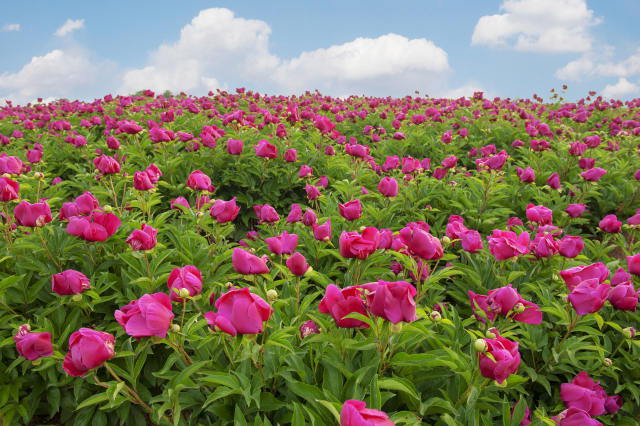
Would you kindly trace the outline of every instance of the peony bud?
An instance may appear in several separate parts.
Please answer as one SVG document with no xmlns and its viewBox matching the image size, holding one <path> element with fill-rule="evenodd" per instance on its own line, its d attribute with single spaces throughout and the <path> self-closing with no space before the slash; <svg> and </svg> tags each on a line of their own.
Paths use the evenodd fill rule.
<svg viewBox="0 0 640 426">
<path fill-rule="evenodd" d="M 248 281 L 253 281 L 255 277 L 253 276 L 255 275 L 249 274 L 247 275 L 245 275 L 244 278 Z"/>
<path fill-rule="evenodd" d="M 522 303 L 518 303 L 514 306 L 513 311 L 518 314 L 524 312 L 525 308 L 525 307 Z"/>
<path fill-rule="evenodd" d="M 111 213 L 113 212 L 113 208 L 109 205 L 107 205 L 103 207 L 103 211 L 106 213 Z"/>
<path fill-rule="evenodd" d="M 267 299 L 270 301 L 276 300 L 278 296 L 278 293 L 274 290 L 272 289 L 267 291 Z"/>
<path fill-rule="evenodd" d="M 42 360 L 41 358 L 37 358 L 39 359 L 32 360 L 32 365 L 37 366 L 41 364 Z"/>
<path fill-rule="evenodd" d="M 610 367 L 612 366 L 612 362 L 609 358 L 605 358 L 603 361 L 603 365 L 608 366 L 606 367 Z"/>
<path fill-rule="evenodd" d="M 477 352 L 481 352 L 483 353 L 487 351 L 488 349 L 488 345 L 485 340 L 481 339 L 479 339 L 475 341 L 474 346 Z"/>
<path fill-rule="evenodd" d="M 228 289 L 232 288 L 233 286 L 234 285 L 230 282 L 226 282 L 228 283 L 225 283 L 225 288 Z"/>
<path fill-rule="evenodd" d="M 185 299 L 189 297 L 190 296 L 190 292 L 188 289 L 184 288 L 181 288 L 179 292 L 179 296 L 181 299 Z"/>
<path fill-rule="evenodd" d="M 390 329 L 392 333 L 397 333 L 401 332 L 403 324 L 404 323 L 400 322 L 397 324 L 391 324 Z"/>
<path fill-rule="evenodd" d="M 430 313 L 430 318 L 432 322 L 437 323 L 441 321 L 442 319 L 440 312 L 436 311 L 434 311 Z"/>
<path fill-rule="evenodd" d="M 365 226 L 361 226 L 359 229 L 359 232 L 362 233 L 366 228 Z"/>
<path fill-rule="evenodd" d="M 42 179 L 44 176 L 44 174 L 40 172 L 34 172 L 34 178 L 38 179 Z"/>
<path fill-rule="evenodd" d="M 442 242 L 446 245 L 450 244 L 451 243 L 451 239 L 449 237 L 445 236 L 442 238 Z"/>
<path fill-rule="evenodd" d="M 636 332 L 634 328 L 633 327 L 629 327 L 622 330 L 622 335 L 627 339 L 631 339 L 635 338 L 636 334 Z"/>
<path fill-rule="evenodd" d="M 562 298 L 563 302 L 565 303 L 569 303 L 569 299 L 568 295 L 564 295 Z"/>
<path fill-rule="evenodd" d="M 179 333 L 181 329 L 179 325 L 177 324 L 172 324 L 170 328 L 171 332 L 174 333 Z"/>
<path fill-rule="evenodd" d="M 82 294 L 75 294 L 72 296 L 72 300 L 78 302 L 82 300 Z"/>
</svg>

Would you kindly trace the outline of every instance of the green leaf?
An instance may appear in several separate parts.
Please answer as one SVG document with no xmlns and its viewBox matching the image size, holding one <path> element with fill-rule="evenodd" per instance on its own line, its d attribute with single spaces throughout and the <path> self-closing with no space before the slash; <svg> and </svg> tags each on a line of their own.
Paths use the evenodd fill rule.
<svg viewBox="0 0 640 426">
<path fill-rule="evenodd" d="M 293 416 L 291 424 L 291 426 L 305 426 L 305 421 L 304 417 L 300 408 L 300 405 L 294 402 L 294 409 Z"/>
<path fill-rule="evenodd" d="M 101 403 L 108 400 L 109 398 L 106 393 L 102 393 L 88 398 L 76 407 L 76 411 L 88 406 Z"/>
<path fill-rule="evenodd" d="M 524 396 L 521 396 L 519 402 L 516 404 L 510 424 L 510 426 L 519 426 L 524 418 L 527 406 Z"/>
</svg>

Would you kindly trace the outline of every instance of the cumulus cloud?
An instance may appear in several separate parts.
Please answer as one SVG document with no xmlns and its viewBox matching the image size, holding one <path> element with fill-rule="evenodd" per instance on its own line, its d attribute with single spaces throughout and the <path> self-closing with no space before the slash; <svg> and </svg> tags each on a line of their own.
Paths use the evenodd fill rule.
<svg viewBox="0 0 640 426">
<path fill-rule="evenodd" d="M 67 19 L 63 25 L 54 32 L 54 35 L 61 37 L 67 34 L 71 33 L 75 30 L 84 28 L 84 19 L 75 20 Z"/>
<path fill-rule="evenodd" d="M 2 27 L 0 30 L 0 32 L 4 32 L 19 31 L 20 29 L 20 24 L 10 23 L 2 26 Z"/>
<path fill-rule="evenodd" d="M 149 65 L 141 69 L 130 70 L 125 74 L 123 85 L 118 89 L 118 93 L 130 93 L 145 88 L 160 91 L 168 89 L 174 91 L 204 92 L 220 87 L 221 80 L 242 78 L 255 80 L 271 72 L 280 62 L 278 58 L 269 53 L 268 43 L 271 29 L 265 22 L 234 17 L 234 12 L 223 8 L 214 8 L 201 11 L 181 32 L 180 40 L 172 44 L 163 44 L 149 56 Z"/>
<path fill-rule="evenodd" d="M 512 47 L 516 50 L 546 53 L 581 52 L 590 51 L 592 44 L 592 39 L 589 33 L 589 27 L 600 24 L 602 20 L 593 16 L 594 12 L 587 8 L 586 0 L 505 0 L 499 10 L 504 13 L 481 17 L 476 26 L 472 38 L 472 45 L 485 45 L 493 48 L 498 47 Z"/>
<path fill-rule="evenodd" d="M 23 66 L 21 70 L 13 73 L 6 72 L 0 75 L 0 99 L 21 103 L 31 102 L 38 97 L 68 98 L 84 94 L 98 80 L 109 83 L 108 76 L 113 75 L 117 67 L 113 62 L 96 60 L 91 53 L 80 47 L 73 47 L 66 50 L 54 50 L 42 56 L 33 57 L 30 62 Z"/>
<path fill-rule="evenodd" d="M 625 78 L 619 78 L 618 83 L 613 85 L 606 85 L 602 92 L 601 92 L 604 97 L 613 98 L 621 98 L 632 94 L 636 94 L 640 92 L 640 87 L 630 82 Z"/>
<path fill-rule="evenodd" d="M 593 51 L 587 52 L 575 61 L 570 62 L 564 67 L 557 70 L 555 76 L 561 79 L 579 81 L 586 77 L 591 77 L 595 76 L 602 77 L 628 77 L 640 73 L 640 48 L 626 59 L 618 62 L 613 62 L 614 50 L 613 46 L 604 46 L 604 47 Z"/>
<path fill-rule="evenodd" d="M 212 89 L 245 82 L 281 92 L 294 93 L 317 88 L 328 94 L 377 94 L 404 93 L 441 87 L 446 78 L 445 72 L 449 70 L 447 53 L 426 39 L 408 39 L 393 33 L 375 39 L 360 38 L 344 44 L 302 53 L 299 57 L 284 61 L 269 52 L 269 38 L 272 30 L 265 22 L 235 17 L 232 11 L 222 8 L 202 10 L 182 31 L 179 40 L 174 43 L 164 44 L 150 54 L 147 66 L 127 71 L 118 93 L 131 93 L 146 87 L 159 92 L 165 90 L 205 93 Z"/>
<path fill-rule="evenodd" d="M 275 83 L 283 90 L 290 93 L 316 88 L 323 92 L 360 94 L 365 93 L 372 95 L 379 91 L 391 90 L 409 93 L 416 90 L 424 90 L 430 76 L 440 81 L 444 71 L 449 70 L 447 53 L 432 42 L 425 39 L 410 39 L 394 34 L 389 34 L 375 39 L 367 38 L 360 38 L 344 44 L 302 53 L 299 57 L 285 61 L 278 67 L 272 78 Z M 427 91 L 434 87 L 426 87 Z"/>
<path fill-rule="evenodd" d="M 476 82 L 471 82 L 457 88 L 448 90 L 440 91 L 436 91 L 433 96 L 447 98 L 452 99 L 456 99 L 460 98 L 464 96 L 470 98 L 471 98 L 475 92 L 484 92 L 484 98 L 494 98 L 492 92 L 487 92 L 480 83 Z"/>
</svg>

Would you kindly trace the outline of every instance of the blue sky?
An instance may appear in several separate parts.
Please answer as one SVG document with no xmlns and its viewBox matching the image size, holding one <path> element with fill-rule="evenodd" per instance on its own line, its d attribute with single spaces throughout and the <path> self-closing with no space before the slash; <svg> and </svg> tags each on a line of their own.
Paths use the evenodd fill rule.
<svg viewBox="0 0 640 426">
<path fill-rule="evenodd" d="M 218 87 L 231 90 L 241 86 L 272 94 L 292 94 L 315 89 L 338 97 L 356 94 L 401 96 L 418 92 L 432 96 L 469 96 L 478 89 L 492 96 L 530 98 L 534 93 L 547 97 L 550 89 L 568 85 L 567 98 L 577 100 L 592 90 L 610 98 L 631 99 L 640 95 L 640 4 L 637 0 L 586 0 L 378 1 L 271 2 L 191 1 L 113 1 L 106 3 L 79 1 L 52 2 L 28 1 L 0 3 L 0 98 L 25 103 L 40 97 L 91 100 L 109 93 L 127 94 L 143 88 L 202 94 Z"/>
</svg>

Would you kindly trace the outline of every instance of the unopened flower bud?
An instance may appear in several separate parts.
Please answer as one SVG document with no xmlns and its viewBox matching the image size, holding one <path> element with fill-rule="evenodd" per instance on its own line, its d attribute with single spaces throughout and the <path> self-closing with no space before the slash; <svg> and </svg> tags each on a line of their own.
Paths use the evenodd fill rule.
<svg viewBox="0 0 640 426">
<path fill-rule="evenodd" d="M 475 341 L 474 346 L 477 352 L 481 352 L 483 353 L 487 351 L 488 349 L 488 345 L 486 341 L 482 339 L 479 339 Z"/>
<path fill-rule="evenodd" d="M 181 331 L 181 327 L 177 324 L 172 324 L 170 328 L 171 332 L 174 333 L 179 333 Z"/>
<path fill-rule="evenodd" d="M 76 302 L 78 302 L 82 300 L 82 294 L 75 294 L 72 296 L 72 300 Z"/>
<path fill-rule="evenodd" d="M 39 359 L 32 360 L 32 365 L 36 366 L 40 365 L 42 361 L 41 358 L 37 358 Z"/>
<path fill-rule="evenodd" d="M 610 367 L 612 366 L 612 362 L 609 358 L 605 358 L 603 361 L 603 363 L 606 367 Z"/>
<path fill-rule="evenodd" d="M 267 299 L 271 301 L 276 300 L 278 296 L 278 293 L 274 290 L 272 289 L 267 291 Z"/>
<path fill-rule="evenodd" d="M 521 313 L 525 311 L 525 307 L 522 303 L 518 303 L 514 306 L 513 311 L 516 313 Z"/>
<path fill-rule="evenodd" d="M 6 178 L 11 178 L 12 176 L 12 175 L 8 173 L 4 173 L 2 176 Z"/>
<path fill-rule="evenodd" d="M 103 207 L 103 211 L 106 213 L 111 213 L 113 212 L 113 208 L 109 205 L 107 205 Z"/>
<path fill-rule="evenodd" d="M 436 311 L 434 311 L 430 313 L 430 318 L 432 322 L 437 323 L 441 321 L 442 319 L 440 312 Z"/>
<path fill-rule="evenodd" d="M 631 339 L 635 338 L 636 334 L 636 330 L 632 327 L 629 327 L 622 330 L 622 335 L 627 339 Z"/>
<path fill-rule="evenodd" d="M 38 179 L 42 179 L 44 176 L 44 174 L 40 172 L 34 172 L 34 178 Z"/>
<path fill-rule="evenodd" d="M 402 322 L 397 323 L 399 324 L 391 324 L 391 325 L 390 329 L 392 333 L 397 333 L 401 332 L 403 326 Z"/>
<path fill-rule="evenodd" d="M 254 275 L 250 274 L 246 275 L 243 277 L 248 281 L 253 281 L 255 277 Z"/>
<path fill-rule="evenodd" d="M 365 226 L 361 226 L 359 229 L 359 232 L 362 233 L 366 228 Z"/>
<path fill-rule="evenodd" d="M 179 297 L 183 299 L 185 299 L 189 297 L 190 295 L 189 289 L 183 288 L 179 290 Z"/>
<path fill-rule="evenodd" d="M 442 242 L 448 245 L 449 243 L 450 245 L 451 241 L 449 237 L 445 236 L 442 238 Z"/>
<path fill-rule="evenodd" d="M 94 169 L 93 173 L 96 174 L 100 174 L 100 173 L 99 169 Z"/>
<path fill-rule="evenodd" d="M 330 237 L 325 237 L 323 240 L 325 243 L 330 241 Z"/>
<path fill-rule="evenodd" d="M 568 295 L 564 295 L 562 298 L 563 302 L 565 303 L 569 303 L 569 299 Z"/>
<path fill-rule="evenodd" d="M 197 212 L 196 215 L 196 217 L 200 218 L 204 216 L 204 213 L 202 212 Z"/>
<path fill-rule="evenodd" d="M 497 328 L 493 327 L 492 327 L 488 329 L 486 333 L 486 337 L 489 339 L 495 339 L 500 336 L 500 334 Z"/>
</svg>

